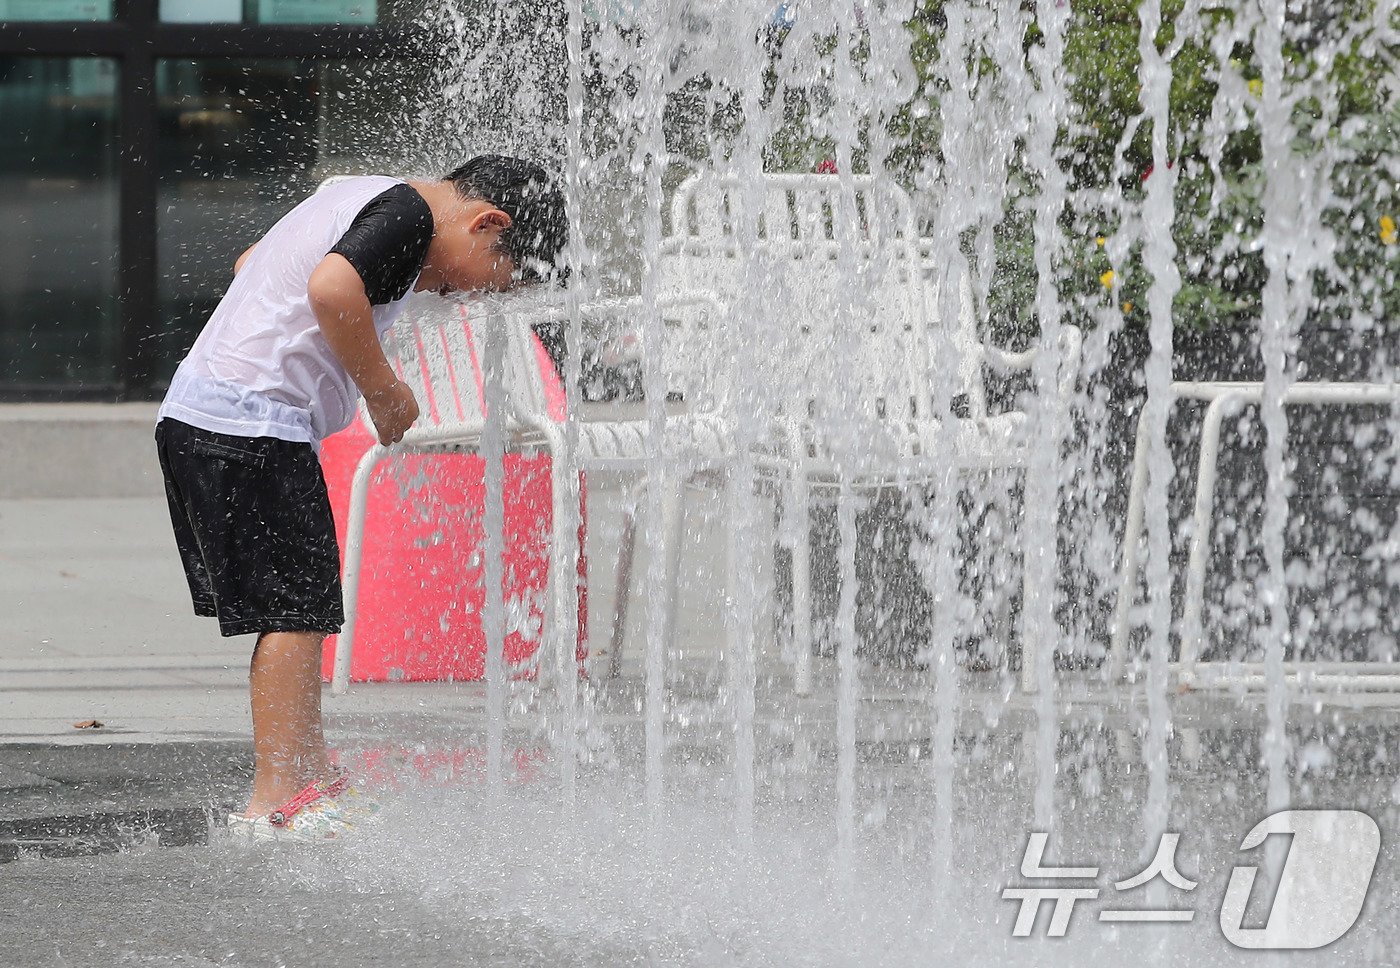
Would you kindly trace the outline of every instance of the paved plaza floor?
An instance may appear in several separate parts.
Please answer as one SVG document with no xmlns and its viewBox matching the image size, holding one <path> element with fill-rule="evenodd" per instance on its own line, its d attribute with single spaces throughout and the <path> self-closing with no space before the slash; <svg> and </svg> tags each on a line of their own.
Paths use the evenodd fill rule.
<svg viewBox="0 0 1400 968">
<path fill-rule="evenodd" d="M 246 675 L 251 639 L 219 639 L 210 622 L 192 617 L 161 500 L 144 498 L 0 500 L 0 723 L 0 966 L 775 965 L 1043 964 L 1073 950 L 1075 964 L 1120 964 L 1143 944 L 1126 928 L 1098 935 L 1088 915 L 1072 949 L 1011 943 L 1013 911 L 998 892 L 1015 878 L 1036 782 L 1036 704 L 999 671 L 963 675 L 955 798 L 956 903 L 930 896 L 931 778 L 926 767 L 933 693 L 925 673 L 864 670 L 855 735 L 860 779 L 851 808 L 861 843 L 851 883 L 833 877 L 838 716 L 832 662 L 818 660 L 814 696 L 794 698 L 788 670 L 776 655 L 761 662 L 755 721 L 760 793 L 755 848 L 736 853 L 729 773 L 733 735 L 721 704 L 720 617 L 712 588 L 693 580 L 681 598 L 683 674 L 668 680 L 667 788 L 658 828 L 645 811 L 640 647 L 631 646 L 619 678 L 586 682 L 579 789 L 573 802 L 561 793 L 544 723 L 552 697 L 530 682 L 510 686 L 507 794 L 491 799 L 481 783 L 485 696 L 481 684 L 363 684 L 325 702 L 329 738 L 386 798 L 387 825 L 371 839 L 326 850 L 240 848 L 225 841 L 221 817 L 244 797 L 251 769 Z M 1173 694 L 1172 801 L 1203 888 L 1196 927 L 1170 935 L 1163 950 L 1192 965 L 1243 964 L 1213 925 L 1229 862 L 1244 831 L 1264 813 L 1257 746 L 1263 710 L 1256 698 Z M 1125 869 L 1136 862 L 1145 794 L 1142 687 L 1106 691 L 1092 676 L 1064 675 L 1054 706 L 1064 731 L 1055 771 L 1064 855 Z M 1397 709 L 1386 695 L 1293 696 L 1288 709 L 1307 771 L 1292 780 L 1296 803 L 1364 806 L 1393 831 L 1399 782 L 1382 751 L 1400 737 Z M 1384 964 L 1393 947 L 1394 851 L 1389 839 L 1367 913 L 1353 933 L 1328 950 L 1329 964 Z M 601 487 L 590 494 L 592 646 L 607 648 L 618 494 Z M 691 519 L 692 563 L 701 575 L 718 570 L 721 530 Z M 697 496 L 692 514 L 714 512 Z"/>
</svg>

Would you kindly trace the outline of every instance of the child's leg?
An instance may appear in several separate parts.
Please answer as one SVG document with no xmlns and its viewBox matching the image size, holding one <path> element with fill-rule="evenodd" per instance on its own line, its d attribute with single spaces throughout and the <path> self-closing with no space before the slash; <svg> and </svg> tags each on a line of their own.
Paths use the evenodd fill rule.
<svg viewBox="0 0 1400 968">
<path fill-rule="evenodd" d="M 157 444 L 177 541 L 184 562 L 196 614 L 217 615 L 223 636 L 258 634 L 250 671 L 255 760 L 254 788 L 247 815 L 259 817 L 283 805 L 312 782 L 328 778 L 329 766 L 322 732 L 320 702 L 321 644 L 326 633 L 340 629 L 343 619 L 340 561 L 329 497 L 315 451 L 310 444 L 267 437 L 252 438 L 211 432 L 165 417 L 157 427 Z"/>
<path fill-rule="evenodd" d="M 253 793 L 245 815 L 258 817 L 278 808 L 312 782 L 326 777 L 330 769 L 322 730 L 321 711 L 321 648 L 324 635 L 319 632 L 271 632 L 260 635 L 251 662 L 250 678 L 255 767 Z"/>
</svg>

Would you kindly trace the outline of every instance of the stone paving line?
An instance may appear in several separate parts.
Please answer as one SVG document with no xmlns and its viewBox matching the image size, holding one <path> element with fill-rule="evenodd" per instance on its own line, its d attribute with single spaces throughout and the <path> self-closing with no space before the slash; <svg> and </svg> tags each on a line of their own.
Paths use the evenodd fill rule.
<svg viewBox="0 0 1400 968">
<path fill-rule="evenodd" d="M 252 769 L 247 674 L 253 638 L 221 639 L 213 622 L 192 615 L 162 496 L 128 498 L 0 498 L 0 733 L 0 864 L 25 856 L 55 857 L 108 852 L 130 846 L 152 831 L 165 846 L 202 843 L 208 828 L 244 798 Z M 347 696 L 324 698 L 327 734 L 334 748 L 423 771 L 471 761 L 484 743 L 481 683 L 355 684 Z M 590 499 L 590 548 L 616 544 L 615 495 L 595 486 Z M 597 569 L 590 597 L 598 615 L 610 615 L 611 563 Z M 532 749 L 539 740 L 522 735 L 518 747 Z"/>
<path fill-rule="evenodd" d="M 246 786 L 251 753 L 246 675 L 252 639 L 220 640 L 209 621 L 192 616 L 162 499 L 0 499 L 0 601 L 7 606 L 0 630 L 0 844 L 35 840 L 34 817 L 56 822 L 39 839 L 63 849 L 90 833 L 124 826 L 133 811 L 166 810 L 172 831 L 189 831 L 195 813 L 230 805 Z M 328 738 L 342 749 L 418 750 L 425 756 L 482 748 L 484 688 L 481 684 L 379 684 L 353 685 L 347 697 L 325 697 Z M 832 742 L 831 669 L 819 661 L 815 696 L 799 705 L 777 680 L 759 697 L 760 732 L 779 731 L 799 714 L 810 739 Z M 1001 690 L 997 675 L 964 677 L 966 727 L 975 732 L 993 721 L 1010 732 L 1035 728 L 1031 698 Z M 590 556 L 596 553 L 590 593 L 595 644 L 606 638 L 612 591 L 608 546 L 616 541 L 615 493 L 590 500 Z M 894 727 L 913 741 L 927 733 L 925 687 L 907 685 L 870 696 L 860 727 L 874 738 Z M 1170 697 L 1176 723 L 1184 726 L 1254 728 L 1261 716 L 1258 702 L 1198 695 Z M 1319 704 L 1294 696 L 1292 715 L 1330 717 L 1400 729 L 1400 708 L 1391 694 L 1355 694 Z M 1064 716 L 1097 717 L 1127 729 L 1140 718 L 1141 686 L 1116 698 L 1076 692 L 1065 681 L 1059 700 Z M 681 648 L 697 669 L 712 664 L 719 620 L 693 591 L 682 595 Z M 599 717 L 614 734 L 638 729 L 639 686 L 632 675 L 642 651 L 634 645 L 625 660 L 623 679 L 597 684 L 610 711 Z M 689 549 L 686 567 L 714 575 L 722 531 L 692 518 L 688 532 L 701 550 Z M 528 731 L 539 716 L 512 714 L 512 729 Z M 639 749 L 640 736 L 630 735 L 622 746 Z M 641 624 L 646 609 L 633 607 L 632 620 Z M 95 720 L 101 728 L 77 728 Z"/>
<path fill-rule="evenodd" d="M 192 615 L 163 500 L 144 499 L 0 501 L 0 601 L 11 603 L 0 631 L 0 744 L 39 743 L 68 746 L 224 740 L 247 741 L 249 730 L 247 672 L 253 641 L 251 636 L 221 639 L 213 622 Z M 378 684 L 355 687 L 347 697 L 326 700 L 328 719 L 348 716 L 361 722 L 395 712 L 408 721 L 432 708 L 457 712 L 477 702 L 471 685 Z M 73 725 L 96 720 L 103 727 L 79 729 Z"/>
<path fill-rule="evenodd" d="M 118 850 L 137 830 L 155 830 L 165 845 L 201 843 L 207 817 L 218 818 L 245 795 L 252 765 L 247 673 L 253 638 L 221 639 L 213 622 L 193 616 L 162 497 L 0 500 L 0 601 L 6 605 L 0 630 L 0 863 L 28 855 L 61 856 Z M 444 747 L 463 742 L 462 729 L 480 703 L 477 686 L 398 685 L 362 686 L 325 703 L 329 738 L 336 745 L 415 743 Z"/>
<path fill-rule="evenodd" d="M 64 732 L 72 723 L 107 717 L 153 741 L 163 733 L 182 738 L 194 730 L 247 735 L 246 674 L 253 638 L 222 639 L 211 620 L 193 616 L 163 497 L 0 499 L 0 602 L 6 605 L 0 630 L 0 745 L 10 737 L 68 743 L 87 741 Z M 609 635 L 621 489 L 590 479 L 589 523 L 591 651 L 601 655 Z M 683 635 L 677 645 L 693 654 L 713 650 L 718 592 L 701 601 L 711 582 L 693 582 L 700 592 L 682 598 Z M 715 572 L 723 544 L 695 516 L 713 513 L 698 496 L 689 502 L 691 521 L 687 566 L 702 576 Z M 412 710 L 426 692 L 380 684 L 353 690 L 349 703 L 361 702 L 357 695 L 379 692 L 381 708 Z M 647 548 L 644 536 L 636 574 L 645 576 Z M 640 627 L 646 609 L 633 607 L 630 621 Z"/>
</svg>

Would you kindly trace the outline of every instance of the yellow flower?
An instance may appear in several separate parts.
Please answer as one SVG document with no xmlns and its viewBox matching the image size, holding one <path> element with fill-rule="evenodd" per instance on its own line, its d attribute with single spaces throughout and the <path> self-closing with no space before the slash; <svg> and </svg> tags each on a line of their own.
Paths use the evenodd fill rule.
<svg viewBox="0 0 1400 968">
<path fill-rule="evenodd" d="M 1115 276 L 1114 272 L 1110 269 L 1100 275 L 1099 280 L 1104 287 L 1107 288 L 1111 287 Z"/>
<path fill-rule="evenodd" d="M 1100 235 L 1096 237 L 1096 243 L 1098 247 L 1103 247 L 1106 240 L 1104 236 Z"/>
<path fill-rule="evenodd" d="M 1397 225 L 1395 219 L 1388 215 L 1384 215 L 1379 219 L 1380 227 L 1380 237 L 1383 243 L 1388 246 L 1396 245 L 1397 241 L 1400 237 L 1397 233 Z"/>
<path fill-rule="evenodd" d="M 1132 311 L 1133 307 L 1133 302 L 1125 302 L 1122 306 L 1123 312 L 1127 313 Z"/>
<path fill-rule="evenodd" d="M 1263 84 L 1261 79 L 1256 78 L 1248 81 L 1248 88 L 1251 94 L 1257 97 L 1262 96 L 1263 88 Z"/>
</svg>

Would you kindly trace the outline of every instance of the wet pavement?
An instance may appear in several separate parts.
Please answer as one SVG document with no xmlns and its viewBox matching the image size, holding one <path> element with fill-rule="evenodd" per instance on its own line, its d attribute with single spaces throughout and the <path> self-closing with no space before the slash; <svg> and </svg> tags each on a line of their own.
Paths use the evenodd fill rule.
<svg viewBox="0 0 1400 968">
<path fill-rule="evenodd" d="M 715 621 L 686 617 L 712 640 L 688 642 L 669 688 L 667 791 L 654 818 L 645 809 L 637 649 L 625 658 L 621 679 L 590 682 L 575 806 L 559 790 L 548 738 L 538 730 L 553 700 L 527 681 L 510 686 L 507 786 L 492 794 L 483 786 L 484 691 L 479 683 L 358 686 L 325 704 L 329 737 L 387 804 L 379 825 L 345 844 L 237 846 L 225 840 L 222 818 L 244 797 L 250 773 L 244 640 L 221 642 L 189 615 L 156 501 L 0 501 L 0 594 L 22 605 L 0 639 L 0 968 L 38 966 L 588 966 L 671 965 L 726 966 L 1123 965 L 1127 960 L 1213 966 L 1257 961 L 1224 941 L 1217 922 L 1221 894 L 1244 833 L 1265 814 L 1259 756 L 1262 716 L 1257 697 L 1172 695 L 1171 823 L 1182 832 L 1182 870 L 1200 880 L 1195 923 L 1160 935 L 1096 924 L 1092 908 L 1078 918 L 1071 939 L 1011 939 L 1015 910 L 999 893 L 1017 879 L 1035 785 L 1033 702 L 992 673 L 964 676 L 952 836 L 953 881 L 936 882 L 929 855 L 936 811 L 928 759 L 930 683 L 914 673 L 863 669 L 853 814 L 859 848 L 842 876 L 836 842 L 836 721 L 831 662 L 818 661 L 815 696 L 797 701 L 782 676 L 760 675 L 755 727 L 760 785 L 753 847 L 739 842 L 731 801 L 732 727 L 716 701 Z M 1366 910 L 1353 932 L 1321 953 L 1287 958 L 1285 964 L 1394 964 L 1400 803 L 1400 710 L 1387 695 L 1295 697 L 1289 710 L 1298 762 L 1292 792 L 1297 804 L 1366 809 L 1381 825 L 1384 848 Z M 1057 706 L 1064 732 L 1057 758 L 1058 859 L 1102 864 L 1105 884 L 1140 869 L 1146 779 L 1141 759 L 1142 687 L 1108 695 L 1067 674 Z M 606 568 L 589 597 L 607 615 Z"/>
<path fill-rule="evenodd" d="M 150 846 L 115 855 L 76 859 L 27 860 L 0 866 L 0 897 L 6 898 L 0 941 L 0 964 L 38 968 L 105 968 L 128 965 L 197 968 L 208 966 L 297 966 L 307 968 L 346 968 L 363 965 L 434 966 L 625 965 L 639 963 L 632 954 L 603 946 L 581 949 L 576 939 L 559 940 L 520 917 L 505 918 L 444 909 L 402 893 L 330 889 L 302 878 L 288 858 L 233 850 L 224 846 L 167 848 Z"/>
<path fill-rule="evenodd" d="M 24 744 L 0 745 L 0 864 L 22 858 L 69 857 L 113 852 L 146 843 L 176 846 L 206 844 L 212 819 L 222 815 L 244 795 L 251 772 L 251 745 L 245 742 L 65 746 Z"/>
<path fill-rule="evenodd" d="M 1100 924 L 1098 910 L 1143 905 L 1142 891 L 1115 893 L 1111 882 L 1141 870 L 1142 773 L 1104 757 L 1103 789 L 1085 793 L 1085 776 L 1067 776 L 1058 795 L 1062 823 L 1047 860 L 1101 866 L 1102 898 L 1079 906 L 1067 939 L 1028 938 L 1010 937 L 1017 907 L 1001 898 L 1003 887 L 1026 882 L 1018 871 L 1029 821 L 1029 776 L 1007 767 L 1011 744 L 989 744 L 983 765 L 967 763 L 958 776 L 954 871 L 945 891 L 932 891 L 924 772 L 873 754 L 863 757 L 857 815 L 860 843 L 847 876 L 833 864 L 832 765 L 828 759 L 780 770 L 767 749 L 754 846 L 737 844 L 733 816 L 714 769 L 675 767 L 657 836 L 649 837 L 643 790 L 630 763 L 583 774 L 572 814 L 547 770 L 515 775 L 497 796 L 469 777 L 451 784 L 407 784 L 387 795 L 381 819 L 350 840 L 322 845 L 230 843 L 214 818 L 152 814 L 124 823 L 118 848 L 79 858 L 25 851 L 0 867 L 0 965 L 29 966 L 441 966 L 751 966 L 761 968 L 968 965 L 1250 965 L 1259 957 L 1227 944 L 1216 921 L 1232 864 L 1259 860 L 1236 850 L 1243 834 L 1262 813 L 1260 772 L 1214 762 L 1176 774 L 1174 819 L 1182 833 L 1178 868 L 1201 886 L 1190 894 L 1172 890 L 1169 906 L 1195 911 L 1194 923 L 1160 928 Z M 1367 906 L 1353 931 L 1323 951 L 1287 954 L 1277 964 L 1392 965 L 1397 887 L 1396 815 L 1382 779 L 1332 777 L 1299 801 L 1369 804 L 1386 834 Z"/>
</svg>

